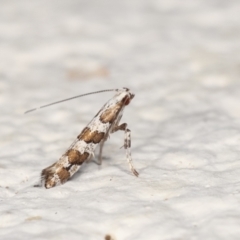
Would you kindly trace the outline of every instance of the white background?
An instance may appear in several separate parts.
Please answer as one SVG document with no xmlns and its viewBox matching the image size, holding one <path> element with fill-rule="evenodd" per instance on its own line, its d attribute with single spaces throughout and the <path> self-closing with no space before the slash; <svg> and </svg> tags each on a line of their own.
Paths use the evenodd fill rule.
<svg viewBox="0 0 240 240">
<path fill-rule="evenodd" d="M 104 239 L 107 234 L 115 240 L 132 240 L 233 239 L 239 239 L 240 233 L 240 80 L 240 5 L 239 1 L 189 0 L 180 1 L 176 0 L 161 1 L 151 0 L 77 0 L 2 1 L 0 11 L 0 223 L 0 239 L 93 239 Z M 133 176 L 129 170 L 125 157 L 122 132 L 114 133 L 105 146 L 103 163 L 101 167 L 93 162 L 84 165 L 76 175 L 64 185 L 49 190 L 33 187 L 40 180 L 40 171 L 55 162 L 107 100 L 112 97 L 114 93 L 103 93 L 78 99 L 25 115 L 24 111 L 34 107 L 87 92 L 128 86 L 136 96 L 125 110 L 122 121 L 127 122 L 132 132 L 132 153 L 134 166 L 140 173 L 139 179 Z"/>
</svg>

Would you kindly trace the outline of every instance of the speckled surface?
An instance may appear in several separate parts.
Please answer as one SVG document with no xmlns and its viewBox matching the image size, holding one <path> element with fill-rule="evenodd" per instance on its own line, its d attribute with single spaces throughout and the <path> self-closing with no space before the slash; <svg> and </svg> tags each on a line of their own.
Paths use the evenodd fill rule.
<svg viewBox="0 0 240 240">
<path fill-rule="evenodd" d="M 88 239 L 92 240 L 103 239 L 108 235 L 114 240 L 145 239 L 158 240 L 207 239 L 239 239 L 240 233 L 240 80 L 240 24 L 239 17 L 240 3 L 236 1 L 177 0 L 163 1 L 118 1 L 114 0 L 64 1 L 13 1 L 1 1 L 0 16 L 0 133 L 0 239 Z M 38 181 L 41 170 L 57 160 L 105 102 L 112 97 L 112 93 L 92 95 L 23 116 L 24 111 L 37 106 L 87 92 L 118 87 L 128 87 L 137 95 L 125 110 L 123 121 L 128 123 L 132 133 L 132 154 L 135 168 L 140 172 L 139 178 L 134 177 L 129 170 L 122 147 L 124 135 L 120 132 L 112 135 L 104 150 L 104 160 L 101 168 L 93 162 L 84 165 L 76 175 L 66 184 L 49 190 L 33 187 Z"/>
</svg>

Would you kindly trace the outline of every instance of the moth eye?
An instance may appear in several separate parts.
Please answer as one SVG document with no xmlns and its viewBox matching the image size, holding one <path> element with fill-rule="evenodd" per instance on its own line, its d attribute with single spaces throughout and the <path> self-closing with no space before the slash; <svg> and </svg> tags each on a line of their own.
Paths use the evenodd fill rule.
<svg viewBox="0 0 240 240">
<path fill-rule="evenodd" d="M 130 103 L 131 99 L 129 98 L 127 98 L 124 102 L 125 105 L 128 105 Z"/>
</svg>

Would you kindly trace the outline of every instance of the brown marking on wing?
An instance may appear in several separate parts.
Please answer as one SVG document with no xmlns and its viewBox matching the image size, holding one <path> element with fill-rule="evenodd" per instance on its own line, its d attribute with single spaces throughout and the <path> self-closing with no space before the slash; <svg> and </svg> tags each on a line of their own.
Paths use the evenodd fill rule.
<svg viewBox="0 0 240 240">
<path fill-rule="evenodd" d="M 98 144 L 104 137 L 105 133 L 104 132 L 92 131 L 88 128 L 86 127 L 81 133 L 78 137 L 79 140 L 82 140 L 86 142 L 86 143 L 90 143 L 93 142 L 94 144 Z"/>
<path fill-rule="evenodd" d="M 71 149 L 66 152 L 66 156 L 68 156 L 68 160 L 70 164 L 75 164 L 80 165 L 89 157 L 89 153 L 88 152 L 84 152 L 82 155 L 78 150 L 72 149 Z"/>
<path fill-rule="evenodd" d="M 46 179 L 47 182 L 47 178 L 48 179 L 52 176 L 53 172 L 53 170 L 52 170 L 55 164 L 56 163 L 53 164 L 46 168 L 42 170 L 41 175 L 42 179 Z"/>
<path fill-rule="evenodd" d="M 124 102 L 120 102 L 118 103 L 114 106 L 110 108 L 109 108 L 100 115 L 100 121 L 103 123 L 111 123 L 109 124 L 113 123 L 122 107 L 123 107 Z"/>
<path fill-rule="evenodd" d="M 57 172 L 57 173 L 61 182 L 62 183 L 66 182 L 70 177 L 70 174 L 68 170 L 64 168 L 60 168 L 62 169 Z"/>
<path fill-rule="evenodd" d="M 93 138 L 93 143 L 98 144 L 96 143 L 100 143 L 100 141 L 104 138 L 105 134 L 104 132 L 100 132 L 94 131 L 96 132 Z"/>
<path fill-rule="evenodd" d="M 80 141 L 84 135 L 89 133 L 90 129 L 87 127 L 86 126 L 78 136 L 79 137 L 77 137 Z"/>
</svg>

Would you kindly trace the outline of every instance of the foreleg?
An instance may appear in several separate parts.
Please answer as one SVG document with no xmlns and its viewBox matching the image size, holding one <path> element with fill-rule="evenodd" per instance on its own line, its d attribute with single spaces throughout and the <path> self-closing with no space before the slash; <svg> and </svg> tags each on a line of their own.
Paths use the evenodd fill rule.
<svg viewBox="0 0 240 240">
<path fill-rule="evenodd" d="M 135 169 L 132 163 L 131 150 L 131 132 L 127 127 L 127 125 L 128 124 L 124 123 L 123 124 L 116 126 L 111 130 L 111 133 L 113 133 L 119 130 L 121 130 L 125 132 L 124 143 L 124 147 L 126 151 L 126 157 L 130 168 L 132 172 L 135 176 L 138 176 L 139 174 Z"/>
</svg>

